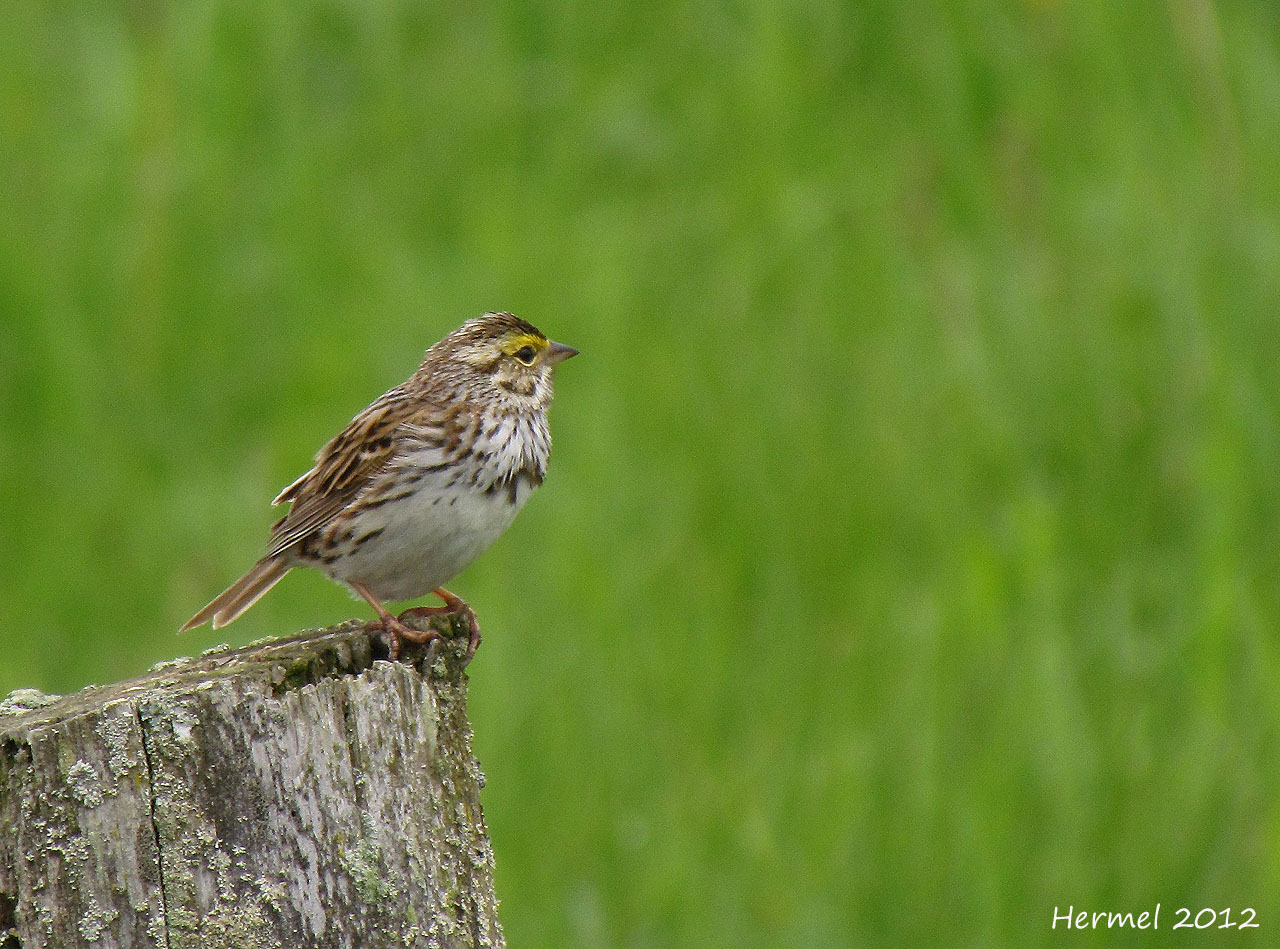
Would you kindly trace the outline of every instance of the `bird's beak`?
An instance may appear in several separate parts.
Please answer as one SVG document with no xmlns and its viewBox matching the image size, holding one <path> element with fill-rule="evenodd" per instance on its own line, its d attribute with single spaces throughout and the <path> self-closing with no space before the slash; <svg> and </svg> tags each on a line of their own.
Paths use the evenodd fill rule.
<svg viewBox="0 0 1280 949">
<path fill-rule="evenodd" d="M 544 362 L 549 365 L 553 365 L 579 354 L 578 350 L 574 348 L 554 341 L 550 341 L 544 355 Z"/>
</svg>

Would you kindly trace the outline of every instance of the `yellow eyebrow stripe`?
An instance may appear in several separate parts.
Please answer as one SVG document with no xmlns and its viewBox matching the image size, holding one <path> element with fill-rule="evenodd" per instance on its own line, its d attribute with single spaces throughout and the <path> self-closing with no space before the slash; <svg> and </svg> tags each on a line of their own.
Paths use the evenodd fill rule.
<svg viewBox="0 0 1280 949">
<path fill-rule="evenodd" d="M 503 352 L 510 356 L 526 346 L 531 346 L 536 350 L 540 351 L 548 347 L 548 341 L 544 338 L 528 334 L 519 334 L 506 340 L 503 345 Z"/>
</svg>

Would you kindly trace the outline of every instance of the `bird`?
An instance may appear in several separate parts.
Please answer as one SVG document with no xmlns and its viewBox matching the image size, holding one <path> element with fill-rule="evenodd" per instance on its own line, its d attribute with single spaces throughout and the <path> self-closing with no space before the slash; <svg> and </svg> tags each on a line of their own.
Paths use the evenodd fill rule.
<svg viewBox="0 0 1280 949">
<path fill-rule="evenodd" d="M 464 600 L 443 587 L 501 537 L 546 475 L 551 445 L 548 420 L 553 368 L 579 351 L 549 339 L 532 324 L 508 312 L 489 312 L 468 320 L 428 348 L 416 373 L 372 402 L 316 454 L 314 467 L 279 492 L 272 504 L 290 503 L 289 512 L 272 526 L 266 553 L 240 578 L 181 626 L 183 632 L 208 623 L 219 629 L 241 616 L 295 567 L 312 567 L 344 585 L 374 608 L 392 659 L 398 658 L 402 641 L 422 643 L 441 635 L 409 626 L 408 619 L 441 614 L 461 615 L 469 633 L 464 665 L 472 659 L 482 639 L 476 614 Z M 444 606 L 418 606 L 394 616 L 383 604 L 415 599 L 434 593 Z"/>
</svg>

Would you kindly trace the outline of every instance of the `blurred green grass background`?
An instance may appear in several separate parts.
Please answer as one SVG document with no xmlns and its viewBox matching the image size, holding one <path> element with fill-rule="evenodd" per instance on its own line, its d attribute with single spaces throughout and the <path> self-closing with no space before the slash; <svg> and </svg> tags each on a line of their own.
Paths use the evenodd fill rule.
<svg viewBox="0 0 1280 949">
<path fill-rule="evenodd" d="M 406 0 L 186 0 L 178 5 L 21 2 L 0 34 L 0 321 L 0 653 L 0 687 L 66 691 L 139 673 L 158 659 L 368 614 L 320 576 L 294 574 L 233 628 L 176 639 L 175 628 L 255 560 L 273 516 L 267 502 L 360 407 L 413 370 L 423 348 L 483 309 L 510 309 L 583 351 L 559 373 L 551 477 L 508 535 L 453 585 L 478 609 L 488 635 L 473 670 L 472 708 L 507 934 L 513 947 L 1047 945 L 1054 908 L 1140 909 L 1254 906 L 1265 930 L 1280 924 L 1280 489 L 1280 319 L 1280 15 L 1270 2 L 862 2 L 434 5 Z"/>
</svg>

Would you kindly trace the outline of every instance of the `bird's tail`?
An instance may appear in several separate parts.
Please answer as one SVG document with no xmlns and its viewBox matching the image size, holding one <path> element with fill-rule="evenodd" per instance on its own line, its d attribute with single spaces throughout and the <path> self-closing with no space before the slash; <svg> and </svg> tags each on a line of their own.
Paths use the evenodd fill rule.
<svg viewBox="0 0 1280 949">
<path fill-rule="evenodd" d="M 178 632 L 184 632 L 211 621 L 214 629 L 229 624 L 245 612 L 289 572 L 291 566 L 274 557 L 265 557 L 242 577 L 215 598 L 184 625 Z"/>
</svg>

